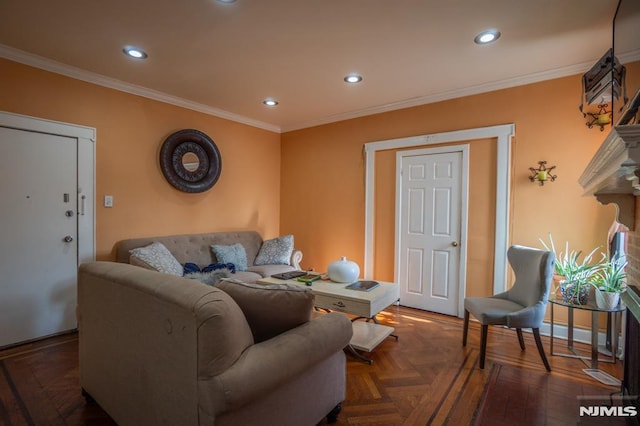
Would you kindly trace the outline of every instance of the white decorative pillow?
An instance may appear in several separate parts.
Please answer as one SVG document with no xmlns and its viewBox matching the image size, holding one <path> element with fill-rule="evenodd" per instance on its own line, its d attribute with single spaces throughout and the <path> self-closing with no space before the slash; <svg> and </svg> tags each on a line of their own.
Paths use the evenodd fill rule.
<svg viewBox="0 0 640 426">
<path fill-rule="evenodd" d="M 130 257 L 129 262 L 130 264 L 153 270 L 178 276 L 183 276 L 183 267 L 163 244 L 158 242 L 155 242 L 147 246 L 130 250 Z"/>
<path fill-rule="evenodd" d="M 290 265 L 290 261 L 293 251 L 294 246 L 293 235 L 284 236 L 264 241 L 258 253 L 254 262 L 254 265 L 266 265 L 279 264 Z"/>
<path fill-rule="evenodd" d="M 229 263 L 235 265 L 236 271 L 247 271 L 248 265 L 246 251 L 243 245 L 239 243 L 231 245 L 212 245 L 211 247 L 213 252 L 216 257 L 218 263 L 228 264 Z"/>
</svg>

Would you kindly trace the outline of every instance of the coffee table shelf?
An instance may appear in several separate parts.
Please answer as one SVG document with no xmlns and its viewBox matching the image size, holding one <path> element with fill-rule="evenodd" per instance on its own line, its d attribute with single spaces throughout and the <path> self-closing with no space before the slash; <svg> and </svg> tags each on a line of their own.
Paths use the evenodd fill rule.
<svg viewBox="0 0 640 426">
<path fill-rule="evenodd" d="M 353 336 L 350 342 L 351 346 L 355 349 L 370 352 L 374 350 L 379 344 L 393 333 L 394 328 L 380 324 L 363 321 L 353 321 Z"/>
</svg>

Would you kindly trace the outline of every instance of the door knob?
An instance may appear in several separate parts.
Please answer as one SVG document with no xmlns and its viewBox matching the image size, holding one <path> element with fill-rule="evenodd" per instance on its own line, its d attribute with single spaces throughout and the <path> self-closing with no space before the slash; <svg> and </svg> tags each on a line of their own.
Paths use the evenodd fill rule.
<svg viewBox="0 0 640 426">
<path fill-rule="evenodd" d="M 457 247 L 458 245 L 458 243 L 454 241 L 454 242 L 451 243 L 453 247 Z"/>
<path fill-rule="evenodd" d="M 63 240 L 65 241 L 63 242 L 69 243 L 73 241 L 73 237 L 69 235 L 68 235 L 66 236 L 65 236 Z"/>
</svg>

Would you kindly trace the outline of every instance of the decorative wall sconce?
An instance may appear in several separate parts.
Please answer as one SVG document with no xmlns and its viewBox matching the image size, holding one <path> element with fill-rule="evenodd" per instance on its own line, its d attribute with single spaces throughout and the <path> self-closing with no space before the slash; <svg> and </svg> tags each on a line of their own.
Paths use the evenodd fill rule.
<svg viewBox="0 0 640 426">
<path fill-rule="evenodd" d="M 557 166 L 552 166 L 548 168 L 546 166 L 547 161 L 538 161 L 539 166 L 536 168 L 530 167 L 529 169 L 532 174 L 528 179 L 532 182 L 538 182 L 540 186 L 543 186 L 545 182 L 549 181 L 553 182 L 558 177 L 549 173 Z"/>
<path fill-rule="evenodd" d="M 604 103 L 597 106 L 598 110 L 597 112 L 587 112 L 583 113 L 585 118 L 589 117 L 589 118 L 586 124 L 588 128 L 592 128 L 595 124 L 600 127 L 600 131 L 604 131 L 605 126 L 611 122 L 611 110 L 607 111 L 608 103 Z"/>
</svg>

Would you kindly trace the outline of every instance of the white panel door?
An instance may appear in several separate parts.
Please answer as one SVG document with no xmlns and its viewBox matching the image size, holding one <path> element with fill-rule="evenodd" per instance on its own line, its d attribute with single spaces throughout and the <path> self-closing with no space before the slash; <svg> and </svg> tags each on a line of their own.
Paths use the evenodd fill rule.
<svg viewBox="0 0 640 426">
<path fill-rule="evenodd" d="M 461 209 L 461 178 L 462 152 L 448 152 L 443 153 L 402 157 L 401 164 L 400 208 L 399 227 L 400 236 L 399 253 L 400 301 L 401 305 L 452 315 L 458 315 L 459 266 L 460 260 L 459 248 Z"/>
<path fill-rule="evenodd" d="M 77 250 L 77 200 L 78 194 L 77 171 L 78 139 L 0 127 L 0 189 L 2 212 L 0 229 L 0 347 L 41 337 L 76 328 L 76 288 L 78 259 Z"/>
</svg>

